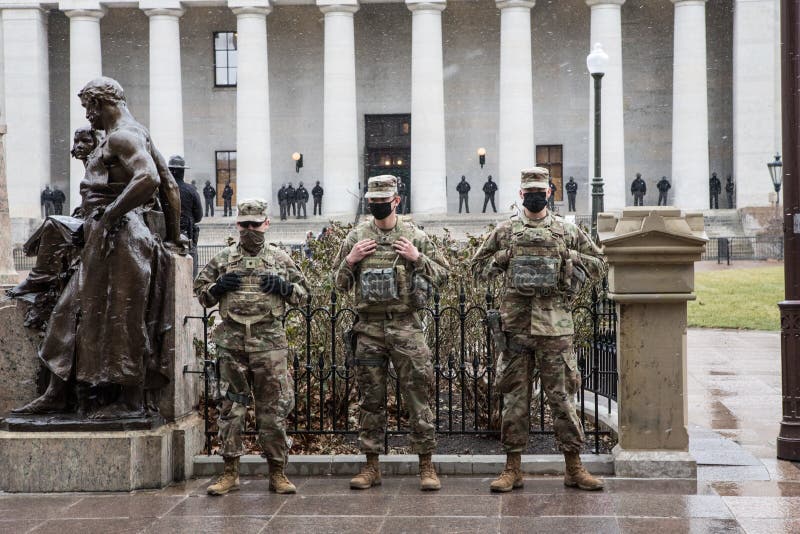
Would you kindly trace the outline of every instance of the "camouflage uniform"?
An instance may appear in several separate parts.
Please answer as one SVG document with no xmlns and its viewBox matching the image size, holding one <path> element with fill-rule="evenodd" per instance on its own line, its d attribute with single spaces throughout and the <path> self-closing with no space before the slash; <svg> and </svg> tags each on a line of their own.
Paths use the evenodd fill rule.
<svg viewBox="0 0 800 534">
<path fill-rule="evenodd" d="M 599 279 L 605 271 L 605 263 L 597 246 L 575 225 L 549 212 L 543 219 L 531 220 L 523 213 L 498 225 L 475 254 L 472 267 L 477 278 L 487 280 L 502 273 L 506 288 L 499 310 L 508 347 L 498 358 L 497 389 L 503 396 L 502 431 L 501 439 L 506 453 L 520 453 L 526 448 L 530 425 L 530 407 L 533 377 L 538 371 L 552 414 L 556 438 L 562 452 L 573 453 L 579 452 L 584 441 L 584 434 L 573 400 L 579 386 L 580 376 L 573 344 L 574 328 L 571 309 L 572 291 L 581 273 L 592 279 Z M 548 269 L 555 284 L 552 289 L 531 288 L 547 284 L 531 283 L 532 278 L 544 275 Z M 523 179 L 523 187 L 547 187 L 548 183 L 532 186 Z"/>
<path fill-rule="evenodd" d="M 426 293 L 431 287 L 445 283 L 449 266 L 427 235 L 407 217 L 402 216 L 392 230 L 385 231 L 378 228 L 372 219 L 361 223 L 347 235 L 333 264 L 336 288 L 341 291 L 348 291 L 355 286 L 356 309 L 360 318 L 354 327 L 357 338 L 356 352 L 357 378 L 361 393 L 359 445 L 362 453 L 377 454 L 383 451 L 386 423 L 385 406 L 388 366 L 391 362 L 399 378 L 402 396 L 409 413 L 411 450 L 416 454 L 430 454 L 436 447 L 434 418 L 429 403 L 433 371 L 430 350 L 426 343 L 419 314 L 415 312 L 414 294 Z M 368 237 L 379 243 L 376 251 L 351 268 L 344 259 L 357 242 Z M 392 242 L 404 236 L 420 251 L 420 257 L 412 263 L 399 256 L 392 247 Z M 381 295 L 387 288 L 384 280 L 374 278 L 390 270 L 396 283 L 391 299 Z M 391 186 L 396 194 L 396 180 Z"/>
<path fill-rule="evenodd" d="M 285 464 L 291 441 L 286 432 L 286 419 L 294 406 L 293 383 L 288 366 L 288 344 L 282 321 L 286 305 L 297 305 L 303 302 L 308 292 L 305 279 L 288 254 L 276 246 L 265 244 L 257 255 L 251 255 L 239 244 L 233 244 L 217 254 L 199 274 L 194 283 L 194 291 L 202 305 L 209 308 L 219 304 L 222 321 L 212 333 L 212 339 L 217 344 L 220 379 L 220 392 L 223 398 L 218 425 L 222 446 L 221 455 L 227 458 L 236 458 L 244 454 L 242 438 L 246 409 L 251 392 L 254 398 L 260 445 L 266 458 L 281 465 Z M 262 292 L 257 284 L 263 274 L 276 274 L 293 285 L 293 290 L 288 298 Z M 217 299 L 208 291 L 222 274 L 236 272 L 242 275 L 242 287 Z M 239 213 L 247 209 L 244 202 L 239 205 Z"/>
</svg>

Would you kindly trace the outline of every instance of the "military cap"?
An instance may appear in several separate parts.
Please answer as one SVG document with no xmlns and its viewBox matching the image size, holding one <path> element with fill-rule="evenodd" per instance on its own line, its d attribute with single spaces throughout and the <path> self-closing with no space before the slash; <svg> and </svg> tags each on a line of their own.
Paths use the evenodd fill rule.
<svg viewBox="0 0 800 534">
<path fill-rule="evenodd" d="M 534 168 L 524 169 L 521 172 L 521 189 L 536 188 L 542 188 L 547 189 L 549 186 L 549 172 L 546 168 L 540 167 L 532 167 Z"/>
<path fill-rule="evenodd" d="M 182 169 L 187 169 L 190 167 L 186 167 L 184 158 L 179 155 L 174 155 L 170 157 L 168 164 L 168 168 L 173 169 L 171 168 Z"/>
<path fill-rule="evenodd" d="M 364 198 L 392 198 L 398 194 L 397 183 L 397 178 L 392 175 L 382 175 L 380 176 L 370 177 L 368 180 L 368 190 Z"/>
<path fill-rule="evenodd" d="M 238 203 L 237 208 L 237 213 L 236 223 L 249 222 L 263 223 L 268 218 L 268 202 L 262 199 L 245 199 Z"/>
</svg>

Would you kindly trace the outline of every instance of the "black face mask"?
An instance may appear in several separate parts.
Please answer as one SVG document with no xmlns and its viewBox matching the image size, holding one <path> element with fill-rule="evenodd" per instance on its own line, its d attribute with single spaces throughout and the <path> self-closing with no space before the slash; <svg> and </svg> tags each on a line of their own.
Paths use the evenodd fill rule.
<svg viewBox="0 0 800 534">
<path fill-rule="evenodd" d="M 376 220 L 382 220 L 388 217 L 393 211 L 392 201 L 389 202 L 373 203 L 368 204 L 370 212 Z"/>
<path fill-rule="evenodd" d="M 523 206 L 531 212 L 533 213 L 537 213 L 543 210 L 547 204 L 547 199 L 546 192 L 542 191 L 543 192 L 530 192 L 524 193 L 523 202 Z"/>
</svg>

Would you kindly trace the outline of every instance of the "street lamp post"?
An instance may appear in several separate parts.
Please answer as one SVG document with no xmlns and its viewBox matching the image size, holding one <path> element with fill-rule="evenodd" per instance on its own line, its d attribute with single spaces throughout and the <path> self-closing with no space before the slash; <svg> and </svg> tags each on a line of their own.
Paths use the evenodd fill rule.
<svg viewBox="0 0 800 534">
<path fill-rule="evenodd" d="M 782 171 L 783 164 L 782 163 L 780 154 L 776 154 L 774 161 L 768 163 L 767 165 L 773 185 L 776 195 L 776 211 L 779 217 L 779 208 L 780 200 L 779 195 L 781 188 L 783 176 Z"/>
<path fill-rule="evenodd" d="M 800 0 L 784 0 L 781 4 L 782 117 L 783 163 L 782 170 L 785 177 L 783 185 L 783 211 L 785 300 L 779 303 L 781 317 L 782 411 L 783 416 L 777 441 L 777 458 L 800 462 L 800 150 L 800 50 Z"/>
<path fill-rule="evenodd" d="M 601 98 L 602 80 L 609 62 L 609 56 L 604 52 L 600 43 L 596 43 L 593 50 L 587 57 L 587 67 L 594 81 L 594 175 L 591 181 L 592 189 L 592 220 L 591 224 L 593 237 L 597 236 L 597 215 L 604 210 L 603 202 L 604 192 L 604 185 L 601 170 Z"/>
</svg>

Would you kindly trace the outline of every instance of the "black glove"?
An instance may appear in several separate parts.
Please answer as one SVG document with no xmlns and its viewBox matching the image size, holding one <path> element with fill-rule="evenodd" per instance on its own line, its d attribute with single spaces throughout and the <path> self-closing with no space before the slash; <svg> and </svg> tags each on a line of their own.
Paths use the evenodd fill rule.
<svg viewBox="0 0 800 534">
<path fill-rule="evenodd" d="M 209 289 L 209 293 L 216 298 L 220 298 L 224 294 L 230 291 L 237 290 L 241 285 L 241 276 L 236 273 L 226 273 L 219 277 L 214 285 Z"/>
<path fill-rule="evenodd" d="M 262 292 L 269 293 L 278 294 L 283 297 L 289 297 L 293 292 L 293 285 L 277 275 L 273 274 L 266 274 L 261 277 L 260 288 Z"/>
</svg>

